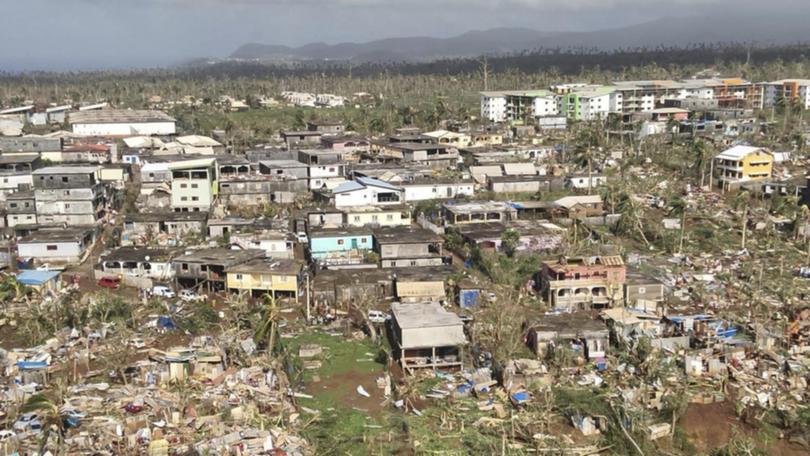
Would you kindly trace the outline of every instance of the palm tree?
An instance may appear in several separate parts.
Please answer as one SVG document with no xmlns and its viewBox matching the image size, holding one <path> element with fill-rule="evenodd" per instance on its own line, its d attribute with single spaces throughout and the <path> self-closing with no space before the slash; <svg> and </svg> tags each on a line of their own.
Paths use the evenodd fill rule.
<svg viewBox="0 0 810 456">
<path fill-rule="evenodd" d="M 677 253 L 678 255 L 682 254 L 685 232 L 685 228 L 686 218 L 688 207 L 688 203 L 682 198 L 678 198 L 672 202 L 672 206 L 670 210 L 670 215 L 680 216 L 681 219 L 680 224 L 680 228 L 679 243 Z"/>
<path fill-rule="evenodd" d="M 747 190 L 741 190 L 736 195 L 733 202 L 733 206 L 735 210 L 739 210 L 742 208 L 743 212 L 742 217 L 742 232 L 741 249 L 746 249 L 747 226 L 749 210 L 750 196 L 750 192 Z"/>
<path fill-rule="evenodd" d="M 264 294 L 264 307 L 262 319 L 255 331 L 254 336 L 254 342 L 258 344 L 265 342 L 269 350 L 274 350 L 277 333 L 280 312 L 276 304 L 275 298 L 270 294 Z"/>
<path fill-rule="evenodd" d="M 44 452 L 51 434 L 54 430 L 57 432 L 57 454 L 61 453 L 63 449 L 64 441 L 67 430 L 67 424 L 61 415 L 58 404 L 63 401 L 48 397 L 41 392 L 30 397 L 21 409 L 21 413 L 37 412 L 42 428 L 42 434 L 39 451 L 40 455 Z M 56 388 L 57 392 L 62 388 Z"/>
</svg>

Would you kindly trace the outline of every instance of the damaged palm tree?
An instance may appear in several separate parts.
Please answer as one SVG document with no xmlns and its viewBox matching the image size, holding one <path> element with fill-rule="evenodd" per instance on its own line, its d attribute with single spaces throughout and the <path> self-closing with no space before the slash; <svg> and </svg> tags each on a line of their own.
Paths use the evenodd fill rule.
<svg viewBox="0 0 810 456">
<path fill-rule="evenodd" d="M 278 332 L 278 323 L 280 312 L 274 297 L 269 294 L 265 294 L 263 298 L 264 302 L 264 306 L 261 320 L 254 333 L 254 342 L 258 345 L 264 344 L 271 352 L 275 352 Z"/>
</svg>

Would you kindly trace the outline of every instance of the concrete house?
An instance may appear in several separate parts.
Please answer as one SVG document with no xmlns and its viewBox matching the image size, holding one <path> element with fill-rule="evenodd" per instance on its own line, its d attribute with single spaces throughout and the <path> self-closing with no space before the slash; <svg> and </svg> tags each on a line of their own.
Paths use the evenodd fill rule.
<svg viewBox="0 0 810 456">
<path fill-rule="evenodd" d="M 105 186 L 100 179 L 100 166 L 55 166 L 37 169 L 33 173 L 34 196 L 36 200 L 37 218 L 39 224 L 51 224 L 64 223 L 70 226 L 85 226 L 94 224 L 105 214 L 107 198 Z"/>
<path fill-rule="evenodd" d="M 581 190 L 594 189 L 607 183 L 607 177 L 603 175 L 592 172 L 591 176 L 584 174 L 579 174 L 567 176 L 564 184 L 566 188 Z"/>
<path fill-rule="evenodd" d="M 595 256 L 593 257 L 576 257 L 568 258 L 564 257 L 556 261 L 545 261 L 539 274 L 539 289 L 553 309 L 566 310 L 581 310 L 595 308 L 606 308 L 614 304 L 623 302 L 626 267 L 620 256 Z"/>
<path fill-rule="evenodd" d="M 429 230 L 406 227 L 387 227 L 374 230 L 374 250 L 379 254 L 382 268 L 429 266 L 439 266 L 443 264 L 442 249 L 443 238 Z"/>
<path fill-rule="evenodd" d="M 300 261 L 289 259 L 257 259 L 235 265 L 226 269 L 228 291 L 243 291 L 253 294 L 271 294 L 274 298 L 278 295 L 289 296 L 297 300 L 302 281 L 303 265 Z"/>
<path fill-rule="evenodd" d="M 576 356 L 586 361 L 602 359 L 606 356 L 609 345 L 609 331 L 604 322 L 593 319 L 587 315 L 574 313 L 574 314 L 549 315 L 541 317 L 538 321 L 527 324 L 528 328 L 527 345 L 541 359 L 552 356 L 554 350 L 571 348 Z"/>
<path fill-rule="evenodd" d="M 335 188 L 332 192 L 335 207 L 339 208 L 353 206 L 400 205 L 403 201 L 403 190 L 399 187 L 393 185 L 376 179 L 360 177 L 353 181 L 348 181 Z"/>
<path fill-rule="evenodd" d="M 445 224 L 450 225 L 473 223 L 502 222 L 517 219 L 517 210 L 508 203 L 499 201 L 472 201 L 468 202 L 454 201 L 443 203 L 442 208 Z"/>
<path fill-rule="evenodd" d="M 411 208 L 406 205 L 399 205 L 395 206 L 353 206 L 342 208 L 342 218 L 341 222 L 342 226 L 351 227 L 376 226 L 409 226 L 411 223 Z"/>
<path fill-rule="evenodd" d="M 718 183 L 720 187 L 726 190 L 735 188 L 744 183 L 753 180 L 766 180 L 772 177 L 774 159 L 772 153 L 766 148 L 747 146 L 736 146 L 719 153 L 714 160 Z"/>
<path fill-rule="evenodd" d="M 259 162 L 259 172 L 264 175 L 269 175 L 279 177 L 301 179 L 305 180 L 309 178 L 309 165 L 295 160 L 263 160 Z"/>
<path fill-rule="evenodd" d="M 345 127 L 342 122 L 338 121 L 324 120 L 316 120 L 312 121 L 307 121 L 307 130 L 310 131 L 319 132 L 325 135 L 340 135 L 345 131 Z"/>
<path fill-rule="evenodd" d="M 407 163 L 415 163 L 427 165 L 434 169 L 449 168 L 455 168 L 458 163 L 459 155 L 457 150 L 446 145 L 436 144 L 412 143 L 389 143 L 384 146 L 380 154 L 383 159 L 387 158 L 401 161 Z"/>
<path fill-rule="evenodd" d="M 563 245 L 567 233 L 566 229 L 552 223 L 542 222 L 513 221 L 504 223 L 497 222 L 461 225 L 457 229 L 466 242 L 476 246 L 485 251 L 503 251 L 502 236 L 505 231 L 511 229 L 515 230 L 521 235 L 516 249 L 517 252 L 548 252 L 556 249 Z"/>
<path fill-rule="evenodd" d="M 223 248 L 207 248 L 202 250 L 191 251 L 172 260 L 172 265 L 178 286 L 186 288 L 201 287 L 213 291 L 221 291 L 227 289 L 227 275 L 226 271 L 235 266 L 241 264 L 264 257 L 265 252 L 261 250 L 234 250 Z"/>
<path fill-rule="evenodd" d="M 218 192 L 218 179 L 215 166 L 216 162 L 214 158 L 204 158 L 200 159 L 183 160 L 166 163 L 172 173 L 171 190 L 171 201 L 172 209 L 177 212 L 193 212 L 202 211 L 207 212 L 210 208 L 214 198 Z"/>
<path fill-rule="evenodd" d="M 64 228 L 40 229 L 17 241 L 18 256 L 24 259 L 33 259 L 39 264 L 79 264 L 84 257 L 87 251 L 94 244 L 96 233 L 95 228 L 89 227 L 72 227 Z"/>
<path fill-rule="evenodd" d="M 33 225 L 37 224 L 36 202 L 34 192 L 30 191 L 19 191 L 11 194 L 6 197 L 6 226 L 12 228 L 18 225 Z"/>
<path fill-rule="evenodd" d="M 311 147 L 319 144 L 324 133 L 317 131 L 297 131 L 290 130 L 286 131 L 282 131 L 280 135 L 288 148 L 303 147 Z"/>
<path fill-rule="evenodd" d="M 0 155 L 0 198 L 18 190 L 22 187 L 32 188 L 33 182 L 32 172 L 41 167 L 42 162 L 37 154 L 28 154 L 26 155 Z"/>
<path fill-rule="evenodd" d="M 394 303 L 392 307 L 392 338 L 395 342 L 395 353 L 403 369 L 408 373 L 412 373 L 416 369 L 461 369 L 463 365 L 463 348 L 467 343 L 462 321 L 457 315 L 446 310 L 439 303 L 401 304 Z"/>
<path fill-rule="evenodd" d="M 492 177 L 488 178 L 488 189 L 494 193 L 536 193 L 549 191 L 551 187 L 551 183 L 549 178 L 545 176 L 533 175 L 506 175 L 508 176 Z"/>
<path fill-rule="evenodd" d="M 194 234 L 202 236 L 206 231 L 207 213 L 199 212 L 190 212 L 182 213 L 163 211 L 165 212 L 132 213 L 125 216 L 123 229 L 121 235 L 121 246 L 138 245 L 145 245 L 153 241 L 163 245 L 179 245 L 184 237 Z"/>
<path fill-rule="evenodd" d="M 422 134 L 432 138 L 435 143 L 443 145 L 447 145 L 458 148 L 461 147 L 466 147 L 470 145 L 471 139 L 469 135 L 446 130 L 436 130 L 438 131 L 426 132 Z"/>
<path fill-rule="evenodd" d="M 171 250 L 161 249 L 126 247 L 120 247 L 101 255 L 97 266 L 104 276 L 123 276 L 144 278 L 162 281 L 172 280 L 175 276 L 171 261 L 177 252 Z"/>
<path fill-rule="evenodd" d="M 309 232 L 309 251 L 313 260 L 322 265 L 336 265 L 359 264 L 364 263 L 365 253 L 373 248 L 372 230 L 363 228 L 339 229 L 311 228 Z"/>
</svg>

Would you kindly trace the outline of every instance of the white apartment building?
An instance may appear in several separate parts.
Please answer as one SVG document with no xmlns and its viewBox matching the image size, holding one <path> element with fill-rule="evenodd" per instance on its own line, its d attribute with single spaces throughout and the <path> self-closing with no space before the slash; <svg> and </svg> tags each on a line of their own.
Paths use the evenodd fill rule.
<svg viewBox="0 0 810 456">
<path fill-rule="evenodd" d="M 506 94 L 503 92 L 481 92 L 481 117 L 492 122 L 506 122 Z"/>
</svg>

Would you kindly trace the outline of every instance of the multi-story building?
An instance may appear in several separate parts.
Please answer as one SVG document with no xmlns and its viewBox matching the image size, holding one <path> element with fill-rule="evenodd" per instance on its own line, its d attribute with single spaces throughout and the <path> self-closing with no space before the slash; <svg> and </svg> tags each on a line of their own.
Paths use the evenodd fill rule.
<svg viewBox="0 0 810 456">
<path fill-rule="evenodd" d="M 218 192 L 218 182 L 214 157 L 202 159 L 186 160 L 166 164 L 172 173 L 171 190 L 171 205 L 173 210 L 177 212 L 208 212 L 214 199 Z"/>
<path fill-rule="evenodd" d="M 763 106 L 767 108 L 793 103 L 797 103 L 802 109 L 810 109 L 810 80 L 804 79 L 787 79 L 777 81 L 762 83 L 761 86 L 763 90 Z"/>
<path fill-rule="evenodd" d="M 768 149 L 749 146 L 736 146 L 724 151 L 715 157 L 715 166 L 719 186 L 727 190 L 747 181 L 767 179 L 772 178 L 773 160 L 773 155 Z"/>
<path fill-rule="evenodd" d="M 59 224 L 64 223 L 70 226 L 80 226 L 93 225 L 104 215 L 107 200 L 105 186 L 100 179 L 100 166 L 55 166 L 40 168 L 32 173 L 37 216 L 37 223 L 42 224 Z"/>
<path fill-rule="evenodd" d="M 623 287 L 626 275 L 626 267 L 620 256 L 597 256 L 593 257 L 576 257 L 544 262 L 540 272 L 538 282 L 540 291 L 552 307 L 559 310 L 575 310 L 595 308 L 604 308 L 623 301 Z"/>
</svg>

